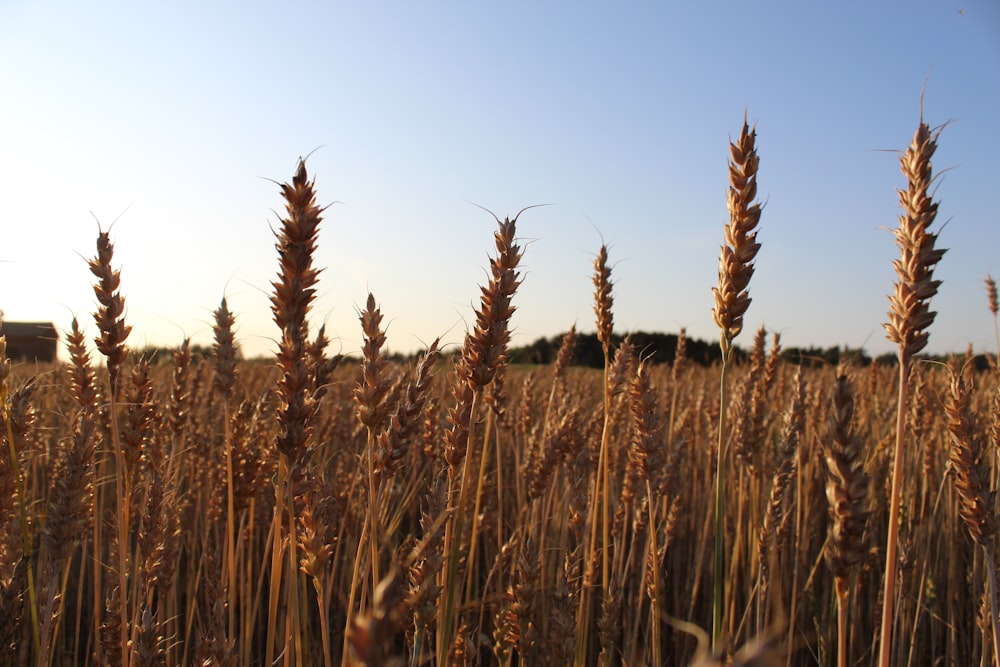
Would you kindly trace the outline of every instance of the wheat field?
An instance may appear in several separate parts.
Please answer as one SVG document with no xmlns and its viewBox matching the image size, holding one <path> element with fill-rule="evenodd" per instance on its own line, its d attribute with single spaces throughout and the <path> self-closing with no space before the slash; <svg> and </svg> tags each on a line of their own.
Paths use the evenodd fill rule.
<svg viewBox="0 0 1000 667">
<path fill-rule="evenodd" d="M 167 357 L 130 352 L 123 283 L 109 233 L 101 232 L 89 267 L 98 305 L 93 342 L 75 319 L 65 331 L 66 363 L 43 366 L 2 360 L 3 453 L 0 470 L 0 663 L 14 665 L 883 665 L 996 665 L 998 640 L 995 554 L 1000 402 L 997 364 L 977 371 L 970 354 L 941 364 L 921 357 L 933 319 L 934 269 L 945 253 L 936 244 L 931 160 L 940 131 L 921 123 L 901 158 L 898 278 L 888 305 L 886 333 L 899 350 L 896 365 L 794 363 L 782 355 L 780 336 L 763 330 L 741 336 L 759 244 L 755 131 L 745 123 L 730 148 L 729 222 L 724 226 L 718 285 L 705 293 L 720 333 L 721 361 L 707 367 L 688 360 L 682 331 L 671 363 L 658 364 L 614 329 L 614 281 L 607 247 L 598 248 L 593 268 L 594 325 L 605 359 L 603 371 L 573 364 L 578 333 L 569 329 L 551 366 L 510 365 L 509 340 L 520 281 L 519 216 L 497 221 L 493 254 L 474 320 L 460 349 L 442 350 L 437 340 L 406 364 L 387 359 L 382 311 L 372 294 L 359 315 L 364 344 L 359 360 L 329 354 L 327 331 L 310 329 L 309 313 L 320 274 L 313 262 L 324 215 L 304 162 L 280 191 L 285 209 L 276 232 L 278 261 L 270 299 L 279 342 L 273 360 L 243 360 L 235 334 L 239 317 L 222 298 L 214 314 L 214 347 L 199 355 L 186 339 Z M 997 319 L 996 283 L 987 278 L 988 311 Z"/>
</svg>

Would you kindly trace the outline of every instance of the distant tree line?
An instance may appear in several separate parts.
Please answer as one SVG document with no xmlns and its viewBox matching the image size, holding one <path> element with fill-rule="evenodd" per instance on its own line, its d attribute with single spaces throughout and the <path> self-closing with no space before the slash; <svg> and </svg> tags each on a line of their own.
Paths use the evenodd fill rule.
<svg viewBox="0 0 1000 667">
<path fill-rule="evenodd" d="M 143 347 L 130 350 L 130 358 L 144 358 L 152 364 L 168 364 L 173 362 L 173 355 L 180 349 L 178 345 L 174 347 L 152 345 L 148 345 Z M 209 359 L 213 358 L 214 352 L 212 345 L 206 345 L 190 344 L 190 349 L 192 360 Z M 237 358 L 242 358 L 241 354 L 237 348 Z"/>
<path fill-rule="evenodd" d="M 871 358 L 863 348 L 826 347 L 798 347 L 782 348 L 780 355 L 782 360 L 790 364 L 810 366 L 835 366 L 841 363 L 847 363 L 855 367 L 866 367 L 872 364 L 883 366 L 895 366 L 898 360 L 895 353 L 887 353 Z M 672 364 L 675 358 L 678 338 L 677 334 L 639 331 L 628 335 L 637 353 L 645 359 L 657 364 Z M 525 346 L 511 348 L 509 353 L 511 364 L 544 365 L 553 363 L 566 333 L 549 337 L 542 337 Z M 578 334 L 572 365 L 601 369 L 604 364 L 603 350 L 595 333 Z M 721 354 L 718 342 L 688 338 L 686 342 L 686 356 L 689 361 L 704 366 L 709 366 L 719 361 Z M 167 363 L 171 361 L 176 348 L 150 346 L 133 352 L 157 363 Z M 387 356 L 392 362 L 404 363 L 413 360 L 423 352 L 410 353 L 388 352 Z M 211 358 L 214 353 L 211 346 L 191 345 L 193 359 Z M 980 371 L 988 369 L 992 363 L 990 355 L 979 354 L 971 357 L 974 367 Z M 739 362 L 749 355 L 747 350 L 737 347 L 735 355 Z M 626 337 L 615 333 L 612 338 L 616 349 Z M 345 355 L 341 363 L 357 362 L 359 358 L 353 355 Z M 946 362 L 948 357 L 928 355 L 924 359 Z M 257 361 L 266 361 L 267 357 L 260 357 Z"/>
<path fill-rule="evenodd" d="M 653 363 L 673 363 L 675 358 L 678 338 L 677 334 L 641 332 L 630 333 L 628 337 L 639 355 Z M 554 362 L 565 333 L 547 338 L 539 338 L 529 345 L 513 348 L 509 352 L 511 362 L 517 364 L 548 364 Z M 602 368 L 604 364 L 603 349 L 595 333 L 579 333 L 572 364 L 594 368 Z M 686 356 L 691 362 L 707 366 L 719 361 L 721 354 L 718 343 L 714 341 L 710 343 L 697 339 L 688 338 L 686 342 Z M 611 337 L 615 347 L 621 344 L 625 336 L 616 334 Z"/>
<path fill-rule="evenodd" d="M 873 358 L 868 355 L 863 348 L 850 348 L 846 347 L 821 348 L 817 347 L 801 348 L 789 348 L 781 350 L 781 356 L 784 361 L 797 365 L 816 366 L 835 366 L 841 363 L 845 363 L 855 367 L 866 367 L 873 364 L 880 366 L 896 366 L 898 362 L 897 353 L 893 352 L 879 355 Z M 961 355 L 963 360 L 969 360 L 977 371 L 982 371 L 990 368 L 993 359 L 987 354 L 973 354 L 967 351 L 966 355 Z M 945 355 L 919 355 L 922 360 L 948 363 L 949 357 Z"/>
<path fill-rule="evenodd" d="M 866 367 L 872 364 L 894 366 L 899 362 L 895 353 L 886 353 L 873 358 L 862 348 L 833 346 L 828 348 L 814 347 L 799 347 L 783 348 L 780 353 L 781 360 L 796 365 L 819 366 L 835 366 L 843 362 L 855 367 Z M 633 332 L 629 337 L 638 354 L 654 363 L 673 363 L 676 353 L 678 334 L 642 332 Z M 517 364 L 549 364 L 554 362 L 565 333 L 546 338 L 542 337 L 525 346 L 513 348 L 509 352 L 511 362 Z M 594 368 L 602 368 L 604 364 L 603 351 L 595 333 L 577 335 L 576 350 L 572 364 Z M 698 339 L 688 338 L 686 342 L 686 357 L 690 362 L 709 367 L 720 360 L 721 352 L 717 341 L 708 342 Z M 977 370 L 984 370 L 990 367 L 991 359 L 986 355 L 972 355 L 972 362 Z M 748 350 L 737 347 L 735 354 L 738 362 L 748 357 Z M 926 355 L 925 359 L 937 361 L 947 361 L 947 357 Z M 621 343 L 625 336 L 615 334 L 612 339 L 616 347 Z"/>
</svg>

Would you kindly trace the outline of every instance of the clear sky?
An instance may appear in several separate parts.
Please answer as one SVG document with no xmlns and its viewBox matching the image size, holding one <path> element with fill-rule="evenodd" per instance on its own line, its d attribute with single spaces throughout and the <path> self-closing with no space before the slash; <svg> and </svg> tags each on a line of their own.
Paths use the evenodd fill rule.
<svg viewBox="0 0 1000 667">
<path fill-rule="evenodd" d="M 76 313 L 92 338 L 96 305 L 86 259 L 93 256 L 98 227 L 111 227 L 134 346 L 179 344 L 183 337 L 210 345 L 212 312 L 224 294 L 237 317 L 238 339 L 248 356 L 275 350 L 268 296 L 277 265 L 273 233 L 281 203 L 277 182 L 288 180 L 305 154 L 326 211 L 316 262 L 324 268 L 312 321 L 325 321 L 337 349 L 350 354 L 360 350 L 359 310 L 371 290 L 386 317 L 390 350 L 410 352 L 435 338 L 460 343 L 485 276 L 496 222 L 475 203 L 503 217 L 544 202 L 521 216 L 517 230 L 525 242 L 524 283 L 515 299 L 514 346 L 576 327 L 593 332 L 591 263 L 604 237 L 614 264 L 616 330 L 676 331 L 683 325 L 693 337 L 716 340 L 711 308 L 726 209 L 728 140 L 738 133 L 745 112 L 757 128 L 763 217 L 743 346 L 760 325 L 781 332 L 785 346 L 862 346 L 874 354 L 893 350 L 882 329 L 894 280 L 896 189 L 904 185 L 895 150 L 906 148 L 918 123 L 922 88 L 924 118 L 932 125 L 947 123 L 937 152 L 940 246 L 950 248 L 934 275 L 942 281 L 928 351 L 993 350 L 993 326 L 983 282 L 988 272 L 1000 278 L 1000 5 L 994 0 L 910 0 L 819 2 L 188 2 L 66 2 L 7 0 L 0 4 L 0 278 L 6 319 L 52 321 L 63 331 Z"/>
</svg>

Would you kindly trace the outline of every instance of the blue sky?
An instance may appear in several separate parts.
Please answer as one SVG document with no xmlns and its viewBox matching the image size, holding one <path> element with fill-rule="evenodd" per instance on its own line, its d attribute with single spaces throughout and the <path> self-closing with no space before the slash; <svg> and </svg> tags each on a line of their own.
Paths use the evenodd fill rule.
<svg viewBox="0 0 1000 667">
<path fill-rule="evenodd" d="M 224 294 L 237 317 L 238 340 L 250 356 L 275 350 L 268 296 L 277 265 L 273 233 L 281 203 L 278 188 L 306 153 L 326 214 L 316 261 L 324 270 L 313 314 L 347 354 L 360 349 L 358 310 L 371 290 L 386 316 L 390 349 L 411 352 L 436 337 L 459 344 L 485 278 L 495 223 L 476 203 L 504 217 L 532 204 L 552 204 L 524 212 L 517 227 L 526 247 L 512 343 L 520 345 L 567 330 L 593 331 L 591 262 L 604 238 L 614 265 L 616 330 L 678 331 L 713 341 L 712 294 L 726 213 L 727 146 L 746 114 L 757 127 L 763 213 L 746 329 L 779 330 L 786 346 L 863 346 L 874 354 L 893 350 L 882 331 L 894 278 L 897 189 L 904 185 L 894 150 L 906 148 L 918 123 L 922 88 L 924 118 L 932 125 L 947 123 L 937 155 L 940 241 L 949 250 L 935 274 L 941 281 L 929 351 L 994 350 L 994 334 L 983 282 L 988 272 L 1000 278 L 1000 209 L 995 203 L 1000 166 L 1000 6 L 992 0 L 904 0 L 881 2 L 461 3 L 61 2 L 9 0 L 0 5 L 0 167 L 2 308 L 9 320 L 47 320 L 64 330 L 75 313 L 93 337 L 95 304 L 86 259 L 92 256 L 99 225 L 111 228 L 135 346 L 211 342 L 211 314 Z"/>
</svg>

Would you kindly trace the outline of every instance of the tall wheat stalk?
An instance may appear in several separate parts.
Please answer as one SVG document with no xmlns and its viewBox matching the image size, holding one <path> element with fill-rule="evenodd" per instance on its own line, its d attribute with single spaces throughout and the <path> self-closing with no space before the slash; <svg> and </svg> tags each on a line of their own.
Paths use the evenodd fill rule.
<svg viewBox="0 0 1000 667">
<path fill-rule="evenodd" d="M 312 381 L 307 361 L 308 335 L 307 316 L 314 298 L 319 272 L 313 265 L 322 210 L 316 203 L 314 182 L 309 179 L 304 161 L 300 161 L 292 182 L 280 186 L 286 203 L 286 213 L 276 234 L 279 257 L 279 269 L 271 301 L 274 320 L 281 332 L 276 361 L 281 374 L 277 385 L 278 401 L 278 431 L 275 444 L 279 453 L 278 472 L 275 489 L 276 501 L 273 521 L 271 579 L 266 664 L 272 664 L 278 612 L 280 587 L 284 570 L 282 562 L 284 512 L 288 512 L 288 533 L 287 606 L 289 617 L 286 621 L 286 652 L 298 646 L 297 561 L 292 473 L 293 467 L 305 453 L 312 435 L 312 420 L 317 404 L 310 389 Z M 294 651 L 296 660 L 303 658 L 298 651 Z"/>
<path fill-rule="evenodd" d="M 723 651 L 723 621 L 725 598 L 725 475 L 727 452 L 727 438 L 728 374 L 733 360 L 734 340 L 742 330 L 743 318 L 751 301 L 748 291 L 749 282 L 754 272 L 754 260 L 760 247 L 756 240 L 756 229 L 761 213 L 761 205 L 755 202 L 757 185 L 758 158 L 755 145 L 756 130 L 749 127 L 745 118 L 738 141 L 730 143 L 729 186 L 727 200 L 730 219 L 725 226 L 725 241 L 721 249 L 719 264 L 719 284 L 713 290 L 715 304 L 713 312 L 715 322 L 720 330 L 720 347 L 722 355 L 720 379 L 720 401 L 715 488 L 715 549 L 714 556 L 712 649 L 717 655 Z"/>
<path fill-rule="evenodd" d="M 365 307 L 360 316 L 364 337 L 361 377 L 353 393 L 357 404 L 356 414 L 366 429 L 366 474 L 368 485 L 369 561 L 373 592 L 381 580 L 379 565 L 379 536 L 380 532 L 379 517 L 379 490 L 376 481 L 377 454 L 376 449 L 376 437 L 385 419 L 388 408 L 384 402 L 391 385 L 386 370 L 388 363 L 382 351 L 386 338 L 381 326 L 382 315 L 373 295 L 369 293 Z"/>
<path fill-rule="evenodd" d="M 128 629 L 130 618 L 128 607 L 129 598 L 128 575 L 130 514 L 132 481 L 126 462 L 118 427 L 118 406 L 121 390 L 121 371 L 130 351 L 125 342 L 131 330 L 124 320 L 124 299 L 120 292 L 120 271 L 112 268 L 113 248 L 108 231 L 100 231 L 96 242 L 97 256 L 88 262 L 91 271 L 97 279 L 94 288 L 99 307 L 95 317 L 101 335 L 95 340 L 96 348 L 105 356 L 109 380 L 109 403 L 107 407 L 110 425 L 111 445 L 115 462 L 116 515 L 117 543 L 118 607 L 121 657 L 126 667 L 130 664 L 129 633 Z"/>
<path fill-rule="evenodd" d="M 596 317 L 598 339 L 601 344 L 603 356 L 602 397 L 602 413 L 603 419 L 597 469 L 595 473 L 588 513 L 588 535 L 584 555 L 583 587 L 580 593 L 576 624 L 576 662 L 582 664 L 589 649 L 593 604 L 593 583 L 596 576 L 597 549 L 601 548 L 601 592 L 606 596 L 609 589 L 609 523 L 611 495 L 609 488 L 608 451 L 610 434 L 611 392 L 611 363 L 613 323 L 613 302 L 611 272 L 606 244 L 602 244 L 594 264 L 593 282 L 595 289 L 594 309 Z"/>
<path fill-rule="evenodd" d="M 213 327 L 214 341 L 213 348 L 215 360 L 214 387 L 222 399 L 226 472 L 226 517 L 224 554 L 222 572 L 222 584 L 225 594 L 228 617 L 226 629 L 226 635 L 229 640 L 234 640 L 236 629 L 237 590 L 236 573 L 236 518 L 234 496 L 233 445 L 230 421 L 230 406 L 233 396 L 236 379 L 236 353 L 233 330 L 235 323 L 235 318 L 228 308 L 227 301 L 223 298 L 219 306 L 214 312 L 215 323 Z"/>
<path fill-rule="evenodd" d="M 510 321 L 515 309 L 511 300 L 522 280 L 517 269 L 523 252 L 516 240 L 516 224 L 519 214 L 512 219 L 497 220 L 498 229 L 494 236 L 497 255 L 490 259 L 490 279 L 486 287 L 481 288 L 480 306 L 476 311 L 476 325 L 466 336 L 456 370 L 455 388 L 456 406 L 449 415 L 451 426 L 445 437 L 445 457 L 449 467 L 449 497 L 456 499 L 449 505 L 453 509 L 445 525 L 445 553 L 441 611 L 438 622 L 438 665 L 443 667 L 447 662 L 457 624 L 456 604 L 467 591 L 463 590 L 458 566 L 462 548 L 470 485 L 479 483 L 472 476 L 475 444 L 478 440 L 476 425 L 485 390 L 508 360 L 507 347 L 510 336 Z M 475 564 L 470 562 L 465 565 L 471 569 Z"/>
<path fill-rule="evenodd" d="M 931 159 L 936 149 L 940 128 L 933 130 L 921 119 L 910 145 L 900 158 L 901 169 L 907 180 L 907 189 L 898 191 L 902 212 L 894 233 L 901 256 L 893 262 L 897 277 L 894 292 L 889 298 L 891 307 L 888 314 L 889 321 L 884 324 L 888 339 L 898 345 L 899 370 L 895 450 L 892 467 L 892 485 L 886 551 L 883 609 L 880 631 L 879 667 L 890 667 L 895 594 L 904 448 L 906 444 L 906 420 L 910 374 L 913 357 L 926 346 L 929 335 L 928 329 L 937 315 L 929 309 L 929 301 L 936 293 L 941 282 L 932 279 L 933 271 L 946 249 L 935 249 L 937 234 L 929 232 L 939 205 L 930 199 L 933 180 Z"/>
</svg>

